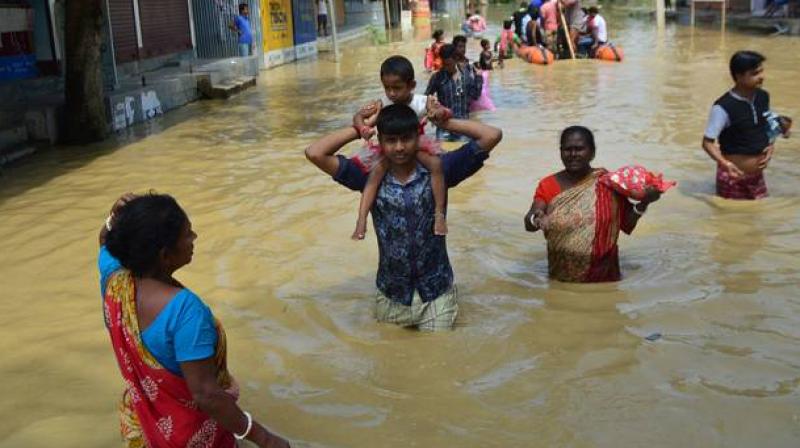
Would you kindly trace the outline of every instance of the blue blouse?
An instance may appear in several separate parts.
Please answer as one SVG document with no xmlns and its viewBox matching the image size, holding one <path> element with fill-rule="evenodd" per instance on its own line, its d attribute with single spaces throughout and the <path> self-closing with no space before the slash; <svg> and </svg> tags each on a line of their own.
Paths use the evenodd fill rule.
<svg viewBox="0 0 800 448">
<path fill-rule="evenodd" d="M 197 295 L 185 287 L 171 299 L 154 320 L 141 334 L 144 346 L 164 368 L 177 375 L 182 376 L 179 363 L 206 359 L 214 356 L 218 337 L 214 318 L 210 310 Z M 111 275 L 122 267 L 119 261 L 110 254 L 106 247 L 102 245 L 98 258 L 101 292 L 104 296 L 107 282 Z"/>
</svg>

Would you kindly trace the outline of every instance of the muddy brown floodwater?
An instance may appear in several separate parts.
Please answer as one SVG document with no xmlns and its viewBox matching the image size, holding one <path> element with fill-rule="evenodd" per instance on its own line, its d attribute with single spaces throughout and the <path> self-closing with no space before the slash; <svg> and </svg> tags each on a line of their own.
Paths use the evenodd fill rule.
<svg viewBox="0 0 800 448">
<path fill-rule="evenodd" d="M 491 85 L 498 111 L 477 116 L 504 129 L 506 137 L 481 172 L 451 192 L 449 247 L 461 295 L 461 313 L 454 332 L 422 334 L 374 322 L 371 309 L 377 250 L 372 231 L 361 244 L 348 239 L 355 221 L 358 196 L 333 183 L 303 159 L 302 149 L 321 134 L 347 124 L 359 104 L 380 94 L 377 70 L 384 56 L 403 52 L 420 65 L 428 31 L 422 30 L 401 42 L 372 48 L 368 43 L 347 44 L 340 66 L 323 57 L 263 72 L 257 87 L 228 102 L 199 102 L 160 119 L 111 144 L 43 153 L 6 172 L 0 180 L 0 447 L 118 447 L 116 407 L 123 386 L 102 321 L 96 269 L 97 232 L 109 207 L 121 192 L 153 189 L 174 194 L 189 213 L 199 236 L 193 262 L 178 277 L 204 299 L 228 328 L 231 368 L 242 384 L 242 406 L 302 447 L 800 447 L 800 261 L 800 139 L 781 140 L 767 174 L 772 197 L 760 202 L 734 203 L 713 198 L 713 166 L 699 146 L 709 106 L 730 84 L 726 63 L 733 51 L 746 48 L 764 52 L 773 110 L 800 118 L 800 40 L 671 25 L 659 33 L 653 23 L 610 14 L 611 36 L 628 56 L 622 64 L 581 61 L 536 67 L 516 60 L 492 74 Z M 650 210 L 633 236 L 621 238 L 623 282 L 604 285 L 567 285 L 548 282 L 543 236 L 523 232 L 522 220 L 538 178 L 561 168 L 557 150 L 558 131 L 570 124 L 585 124 L 597 131 L 597 165 L 613 168 L 635 161 L 680 182 Z M 644 338 L 655 331 L 664 336 L 653 343 Z M 477 55 L 477 43 L 471 40 L 469 53 Z M 428 79 L 420 73 L 420 92 Z"/>
</svg>

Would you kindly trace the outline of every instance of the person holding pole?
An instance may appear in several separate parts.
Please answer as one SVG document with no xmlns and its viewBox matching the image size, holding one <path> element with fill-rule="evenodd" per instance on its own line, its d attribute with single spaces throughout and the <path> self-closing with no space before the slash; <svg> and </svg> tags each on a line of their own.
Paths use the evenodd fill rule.
<svg viewBox="0 0 800 448">
<path fill-rule="evenodd" d="M 565 34 L 568 38 L 568 45 L 571 58 L 575 58 L 574 48 L 577 44 L 584 21 L 585 15 L 581 6 L 580 0 L 559 0 L 559 4 L 561 12 L 562 27 L 564 25 Z"/>
</svg>

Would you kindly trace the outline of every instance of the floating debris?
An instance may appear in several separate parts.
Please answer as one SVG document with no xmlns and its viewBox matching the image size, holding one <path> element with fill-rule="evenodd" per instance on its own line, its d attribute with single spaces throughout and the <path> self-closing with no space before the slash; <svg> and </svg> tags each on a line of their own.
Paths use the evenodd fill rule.
<svg viewBox="0 0 800 448">
<path fill-rule="evenodd" d="M 662 334 L 658 332 L 654 332 L 645 337 L 645 339 L 652 342 L 652 341 L 656 341 L 662 338 Z"/>
</svg>

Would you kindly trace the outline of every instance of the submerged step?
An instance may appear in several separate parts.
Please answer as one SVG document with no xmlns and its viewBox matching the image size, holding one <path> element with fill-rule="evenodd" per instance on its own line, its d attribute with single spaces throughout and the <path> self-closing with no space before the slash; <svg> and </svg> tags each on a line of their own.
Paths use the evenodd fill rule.
<svg viewBox="0 0 800 448">
<path fill-rule="evenodd" d="M 0 148 L 0 167 L 4 166 L 24 157 L 34 153 L 36 151 L 36 147 L 29 145 L 20 144 L 22 145 L 16 145 L 16 146 L 5 149 Z"/>
<path fill-rule="evenodd" d="M 198 80 L 198 88 L 206 98 L 215 99 L 227 99 L 245 89 L 256 85 L 256 77 L 240 77 L 231 79 L 227 79 L 216 83 L 212 82 L 210 77 L 205 77 Z"/>
</svg>

